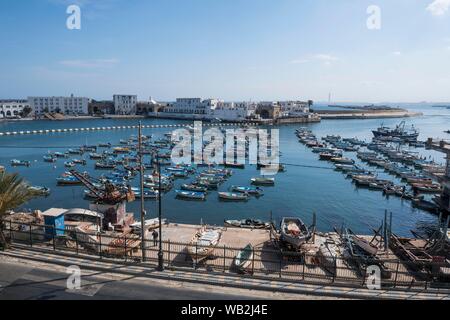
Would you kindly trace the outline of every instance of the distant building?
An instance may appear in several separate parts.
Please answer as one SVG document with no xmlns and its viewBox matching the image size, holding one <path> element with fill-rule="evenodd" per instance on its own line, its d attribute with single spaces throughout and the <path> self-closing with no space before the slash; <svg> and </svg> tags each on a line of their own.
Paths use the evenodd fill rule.
<svg viewBox="0 0 450 320">
<path fill-rule="evenodd" d="M 136 113 L 137 101 L 137 95 L 114 95 L 113 98 L 114 106 L 116 115 L 135 115 Z"/>
<path fill-rule="evenodd" d="M 69 97 L 28 97 L 28 101 L 33 112 L 37 117 L 46 113 L 60 113 L 68 115 L 87 115 L 88 111 L 89 99 L 84 97 L 75 97 L 72 95 Z"/>
<path fill-rule="evenodd" d="M 24 112 L 26 117 L 31 111 L 30 104 L 29 106 L 28 100 L 0 100 L 0 119 L 9 118 L 15 118 L 24 116 Z"/>
<path fill-rule="evenodd" d="M 91 114 L 103 114 L 101 115 L 108 114 L 114 114 L 115 112 L 114 106 L 114 102 L 109 100 L 105 100 L 101 101 L 92 100 L 89 102 L 88 109 L 88 113 Z"/>
<path fill-rule="evenodd" d="M 251 117 L 254 113 L 255 108 L 251 108 L 252 104 L 247 102 L 219 102 L 213 111 L 212 109 L 210 114 L 212 119 L 218 119 L 228 121 L 242 121 Z"/>
<path fill-rule="evenodd" d="M 164 107 L 165 108 L 166 104 L 157 102 L 150 97 L 150 101 L 138 101 L 137 106 L 136 113 L 140 115 L 153 115 L 163 111 Z"/>
<path fill-rule="evenodd" d="M 307 114 L 310 112 L 310 102 L 306 101 L 307 102 L 301 101 L 283 101 L 279 102 L 283 116 L 297 116 Z"/>
<path fill-rule="evenodd" d="M 281 110 L 281 106 L 279 102 L 274 102 L 270 101 L 272 102 L 262 102 L 258 103 L 255 113 L 262 119 L 271 120 L 279 118 L 282 114 Z"/>
</svg>

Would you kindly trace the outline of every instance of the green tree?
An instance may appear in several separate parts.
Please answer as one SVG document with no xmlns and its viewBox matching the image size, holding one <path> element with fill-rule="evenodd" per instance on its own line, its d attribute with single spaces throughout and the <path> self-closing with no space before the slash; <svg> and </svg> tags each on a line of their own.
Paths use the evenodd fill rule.
<svg viewBox="0 0 450 320">
<path fill-rule="evenodd" d="M 16 173 L 10 174 L 11 173 L 2 172 L 0 175 L 0 244 L 3 248 L 7 248 L 8 246 L 4 232 L 4 222 L 3 220 L 6 216 L 7 212 L 16 208 L 24 204 L 33 198 L 39 195 L 38 192 L 34 191 L 30 189 L 28 184 Z"/>
</svg>

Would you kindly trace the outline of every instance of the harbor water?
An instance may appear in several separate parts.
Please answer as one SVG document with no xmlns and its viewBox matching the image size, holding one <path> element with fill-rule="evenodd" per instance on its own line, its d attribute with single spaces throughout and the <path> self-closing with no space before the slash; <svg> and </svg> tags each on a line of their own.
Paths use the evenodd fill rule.
<svg viewBox="0 0 450 320">
<path fill-rule="evenodd" d="M 253 197 L 247 202 L 220 202 L 216 191 L 211 191 L 204 202 L 177 200 L 174 192 L 181 184 L 191 182 L 194 177 L 176 180 L 173 189 L 163 196 L 163 217 L 173 222 L 197 224 L 201 221 L 222 226 L 224 219 L 258 218 L 264 220 L 278 220 L 284 216 L 299 216 L 308 224 L 312 223 L 313 212 L 317 215 L 318 230 L 329 231 L 344 224 L 357 233 L 369 234 L 373 228 L 378 228 L 386 210 L 393 213 L 393 232 L 405 236 L 411 236 L 409 231 L 435 222 L 437 217 L 424 211 L 413 208 L 411 202 L 395 197 L 386 198 L 381 192 L 356 187 L 345 175 L 334 170 L 331 163 L 318 160 L 318 155 L 297 141 L 295 130 L 303 126 L 308 127 L 318 138 L 328 135 L 338 135 L 349 138 L 354 137 L 368 141 L 372 139 L 372 131 L 382 124 L 394 127 L 401 119 L 328 120 L 308 125 L 289 125 L 267 128 L 280 130 L 280 162 L 286 164 L 286 172 L 277 174 L 275 186 L 263 187 L 264 195 L 258 199 Z M 118 144 L 120 139 L 127 139 L 132 135 L 137 135 L 137 129 L 122 129 L 101 131 L 8 136 L 0 137 L 0 164 L 9 172 L 17 172 L 33 185 L 45 186 L 51 189 L 50 197 L 33 199 L 22 208 L 46 210 L 51 207 L 76 208 L 87 208 L 90 202 L 83 198 L 83 186 L 60 187 L 56 186 L 56 178 L 66 171 L 64 161 L 82 156 L 72 155 L 67 159 L 60 159 L 55 163 L 45 163 L 42 157 L 49 152 L 61 152 L 84 145 L 97 145 L 101 142 Z M 129 119 L 125 120 L 100 119 L 94 120 L 0 122 L 0 132 L 53 129 L 137 125 L 138 120 Z M 423 116 L 405 119 L 407 125 L 413 125 L 420 130 L 420 141 L 429 138 L 450 138 L 444 131 L 450 130 L 450 109 L 415 105 L 410 110 L 424 112 Z M 256 166 L 246 165 L 246 169 L 233 169 L 232 177 L 219 187 L 219 191 L 227 191 L 231 185 L 250 185 L 250 179 L 259 175 Z M 434 151 L 422 149 L 412 150 L 439 163 L 444 163 L 444 155 Z M 88 160 L 86 166 L 77 166 L 77 170 L 86 171 L 97 177 L 108 172 L 93 169 L 96 161 L 83 157 Z M 190 123 L 185 121 L 154 119 L 144 119 L 143 125 Z M 143 129 L 143 134 L 161 138 L 170 128 Z M 145 202 L 148 218 L 155 217 L 157 213 L 157 202 L 149 200 Z M 31 160 L 31 167 L 10 167 L 10 159 Z M 127 209 L 138 217 L 139 201 L 127 204 Z M 371 169 L 378 171 L 380 176 L 396 180 L 380 169 Z M 356 153 L 346 152 L 346 156 L 356 159 Z M 139 183 L 137 177 L 131 185 L 137 187 Z"/>
</svg>

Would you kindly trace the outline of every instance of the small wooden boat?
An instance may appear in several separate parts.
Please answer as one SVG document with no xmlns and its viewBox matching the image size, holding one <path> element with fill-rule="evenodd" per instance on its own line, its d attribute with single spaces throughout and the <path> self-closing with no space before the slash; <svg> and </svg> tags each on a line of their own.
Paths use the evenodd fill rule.
<svg viewBox="0 0 450 320">
<path fill-rule="evenodd" d="M 318 261 L 321 267 L 327 271 L 334 275 L 336 274 L 337 264 L 337 258 L 339 250 L 337 246 L 333 243 L 330 243 L 326 242 L 321 244 L 317 253 Z"/>
<path fill-rule="evenodd" d="M 98 162 L 95 164 L 95 168 L 98 169 L 115 169 L 116 167 L 117 166 L 113 163 L 109 162 L 110 163 L 106 162 Z"/>
<path fill-rule="evenodd" d="M 45 162 L 53 163 L 57 161 L 57 158 L 55 156 L 51 155 L 47 155 L 43 156 L 44 163 Z"/>
<path fill-rule="evenodd" d="M 144 190 L 144 199 L 157 199 L 158 197 L 158 191 L 156 190 L 150 190 L 146 189 L 148 190 Z M 141 198 L 141 194 L 140 189 L 138 192 L 134 192 L 136 200 Z"/>
<path fill-rule="evenodd" d="M 46 197 L 50 195 L 50 191 L 51 191 L 49 188 L 40 186 L 30 186 L 29 189 L 30 190 L 42 196 L 44 196 Z"/>
<path fill-rule="evenodd" d="M 89 155 L 90 159 L 94 160 L 98 160 L 103 159 L 104 156 L 102 154 L 94 153 L 90 153 Z"/>
<path fill-rule="evenodd" d="M 349 234 L 352 239 L 353 243 L 363 250 L 368 254 L 375 257 L 378 251 L 378 247 L 370 243 L 367 240 L 357 236 L 349 229 L 348 230 Z"/>
<path fill-rule="evenodd" d="M 70 149 L 66 152 L 68 152 L 68 154 L 76 154 L 81 155 L 85 152 L 81 149 Z"/>
<path fill-rule="evenodd" d="M 82 159 L 73 159 L 72 162 L 76 164 L 86 165 L 87 164 L 86 160 Z"/>
<path fill-rule="evenodd" d="M 218 195 L 220 200 L 235 201 L 248 201 L 249 197 L 247 194 L 238 193 L 226 192 L 219 192 Z"/>
<path fill-rule="evenodd" d="M 225 220 L 224 222 L 224 226 L 229 227 L 237 228 L 254 229 L 266 229 L 270 228 L 270 224 L 266 222 L 260 221 L 262 220 L 248 219 L 245 219 L 241 220 Z"/>
<path fill-rule="evenodd" d="M 29 167 L 31 164 L 31 162 L 26 160 L 20 160 L 14 159 L 10 161 L 10 165 L 13 166 L 24 166 Z"/>
<path fill-rule="evenodd" d="M 214 229 L 208 229 L 204 227 L 199 230 L 195 234 L 189 244 L 187 250 L 191 257 L 194 262 L 198 263 L 204 260 L 209 257 L 212 253 L 214 249 L 218 244 L 220 240 L 221 236 L 221 231 Z"/>
<path fill-rule="evenodd" d="M 197 192 L 181 190 L 175 190 L 177 197 L 178 198 L 192 200 L 198 200 L 202 201 L 206 200 L 206 194 L 203 192 Z"/>
<path fill-rule="evenodd" d="M 72 176 L 67 176 L 69 177 L 61 177 L 57 178 L 57 184 L 60 185 L 81 185 L 82 183 L 76 178 Z"/>
<path fill-rule="evenodd" d="M 76 166 L 76 164 L 74 162 L 70 161 L 66 161 L 65 163 L 64 161 L 64 166 L 68 168 L 72 168 Z"/>
<path fill-rule="evenodd" d="M 436 184 L 432 183 L 434 184 L 412 184 L 412 186 L 413 190 L 424 193 L 440 193 L 442 192 L 442 188 L 440 184 Z"/>
<path fill-rule="evenodd" d="M 99 147 L 104 148 L 110 148 L 111 147 L 111 143 L 99 143 Z"/>
<path fill-rule="evenodd" d="M 252 184 L 256 185 L 260 185 L 273 186 L 275 183 L 275 178 L 258 177 L 256 178 L 252 178 L 251 180 Z"/>
<path fill-rule="evenodd" d="M 234 265 L 239 271 L 244 272 L 245 272 L 248 267 L 250 267 L 253 261 L 254 254 L 253 245 L 249 244 L 237 254 L 234 260 Z"/>
<path fill-rule="evenodd" d="M 439 211 L 439 207 L 435 202 L 426 200 L 424 199 L 412 199 L 412 202 L 413 206 L 419 209 L 427 211 L 431 213 L 436 213 Z"/>
<path fill-rule="evenodd" d="M 303 222 L 300 218 L 295 218 L 283 217 L 281 224 L 281 240 L 291 245 L 295 248 L 299 248 L 302 244 L 306 242 L 311 238 L 311 234 L 307 226 Z"/>
<path fill-rule="evenodd" d="M 184 190 L 188 191 L 201 192 L 205 193 L 209 190 L 205 187 L 204 187 L 192 184 L 183 184 L 182 186 L 181 184 L 181 189 Z"/>
<path fill-rule="evenodd" d="M 67 154 L 65 153 L 59 152 L 55 152 L 54 155 L 55 157 L 60 158 L 67 158 Z"/>
<path fill-rule="evenodd" d="M 231 163 L 226 162 L 225 164 L 224 162 L 224 166 L 227 167 L 239 169 L 245 169 L 245 164 Z"/>
<path fill-rule="evenodd" d="M 257 196 L 261 196 L 263 193 L 262 189 L 258 188 L 260 187 L 255 187 L 237 186 L 232 186 L 231 189 L 231 191 L 253 195 Z"/>
<path fill-rule="evenodd" d="M 343 157 L 336 157 L 329 159 L 333 162 L 341 164 L 353 164 L 356 162 L 352 159 Z"/>
</svg>

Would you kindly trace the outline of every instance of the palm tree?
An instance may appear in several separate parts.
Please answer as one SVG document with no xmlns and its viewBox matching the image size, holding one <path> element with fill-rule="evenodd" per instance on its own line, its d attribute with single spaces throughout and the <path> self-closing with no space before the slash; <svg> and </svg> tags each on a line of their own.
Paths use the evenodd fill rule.
<svg viewBox="0 0 450 320">
<path fill-rule="evenodd" d="M 5 236 L 3 232 L 4 228 L 4 224 L 3 220 L 6 215 L 8 211 L 16 208 L 22 205 L 38 195 L 37 192 L 30 189 L 28 184 L 16 173 L 10 174 L 11 173 L 2 172 L 0 175 L 0 246 L 7 248 L 8 246 Z"/>
</svg>

